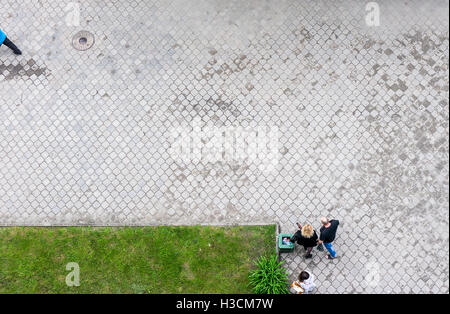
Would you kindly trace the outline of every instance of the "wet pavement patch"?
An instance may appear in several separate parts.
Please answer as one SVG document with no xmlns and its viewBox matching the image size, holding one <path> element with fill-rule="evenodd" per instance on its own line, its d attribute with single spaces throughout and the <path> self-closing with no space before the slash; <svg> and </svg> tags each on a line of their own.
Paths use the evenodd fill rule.
<svg viewBox="0 0 450 314">
<path fill-rule="evenodd" d="M 6 64 L 0 61 L 0 76 L 4 76 L 5 80 L 11 80 L 18 77 L 31 77 L 32 75 L 41 76 L 46 74 L 47 68 L 38 66 L 34 60 L 30 59 L 26 64 Z"/>
</svg>

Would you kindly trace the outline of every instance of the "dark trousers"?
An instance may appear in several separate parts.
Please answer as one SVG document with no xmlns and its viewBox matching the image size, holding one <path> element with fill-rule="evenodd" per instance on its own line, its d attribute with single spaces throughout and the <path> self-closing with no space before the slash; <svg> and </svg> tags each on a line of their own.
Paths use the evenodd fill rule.
<svg viewBox="0 0 450 314">
<path fill-rule="evenodd" d="M 18 51 L 20 51 L 16 45 L 11 41 L 7 38 L 6 38 L 3 43 L 6 46 L 15 52 Z"/>
</svg>

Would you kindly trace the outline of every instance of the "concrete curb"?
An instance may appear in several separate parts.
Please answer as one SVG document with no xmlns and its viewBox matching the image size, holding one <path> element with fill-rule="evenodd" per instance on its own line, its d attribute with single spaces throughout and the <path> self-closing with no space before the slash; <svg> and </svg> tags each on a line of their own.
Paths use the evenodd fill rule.
<svg viewBox="0 0 450 314">
<path fill-rule="evenodd" d="M 276 252 L 278 260 L 279 262 L 281 257 L 280 254 L 278 244 L 278 236 L 280 232 L 280 227 L 278 223 L 275 223 L 276 228 L 275 229 L 275 242 Z"/>
<path fill-rule="evenodd" d="M 213 226 L 222 227 L 245 226 L 259 226 L 274 225 L 278 225 L 278 222 L 255 222 L 251 223 L 228 223 L 224 224 L 214 223 L 207 223 L 185 224 L 157 224 L 159 223 L 151 224 L 138 224 L 140 223 L 132 224 L 78 224 L 37 224 L 0 224 L 0 228 L 5 227 L 145 227 L 168 226 Z"/>
</svg>

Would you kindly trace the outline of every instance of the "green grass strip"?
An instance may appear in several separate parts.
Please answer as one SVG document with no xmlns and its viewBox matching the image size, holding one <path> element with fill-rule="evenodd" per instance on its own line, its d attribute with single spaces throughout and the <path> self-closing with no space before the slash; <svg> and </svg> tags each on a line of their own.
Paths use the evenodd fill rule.
<svg viewBox="0 0 450 314">
<path fill-rule="evenodd" d="M 255 268 L 254 262 L 259 256 L 273 253 L 275 249 L 274 226 L 265 226 L 211 227 L 207 226 L 196 226 L 120 227 L 57 227 L 53 228 L 29 227 L 0 227 L 0 293 L 252 293 L 248 283 L 248 273 Z M 65 269 L 68 262 L 77 262 L 80 268 L 80 287 L 67 287 L 65 280 L 70 271 Z"/>
</svg>

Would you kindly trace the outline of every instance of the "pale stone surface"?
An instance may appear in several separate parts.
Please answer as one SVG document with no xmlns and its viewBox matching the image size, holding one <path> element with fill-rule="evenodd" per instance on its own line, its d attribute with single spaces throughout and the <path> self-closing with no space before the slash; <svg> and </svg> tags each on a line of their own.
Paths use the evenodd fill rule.
<svg viewBox="0 0 450 314">
<path fill-rule="evenodd" d="M 212 1 L 82 1 L 80 26 L 68 26 L 69 1 L 0 0 L 2 28 L 24 53 L 17 58 L 3 45 L 0 52 L 0 225 L 118 225 L 279 223 L 283 232 L 295 231 L 295 222 L 311 222 L 317 228 L 322 214 L 342 220 L 335 246 L 340 258 L 329 263 L 317 252 L 312 260 L 304 261 L 302 249 L 284 257 L 292 278 L 303 268 L 310 268 L 317 277 L 318 292 L 356 293 L 369 292 L 449 292 L 448 105 L 448 1 L 378 1 L 381 26 L 367 27 L 365 3 L 358 1 Z M 191 126 L 194 118 L 217 127 L 279 127 L 279 159 L 274 171 L 266 171 L 256 162 L 234 161 L 174 160 L 169 152 L 173 141 L 170 133 L 179 126 Z M 95 45 L 87 51 L 76 51 L 71 45 L 73 35 L 83 29 L 95 34 Z"/>
</svg>

